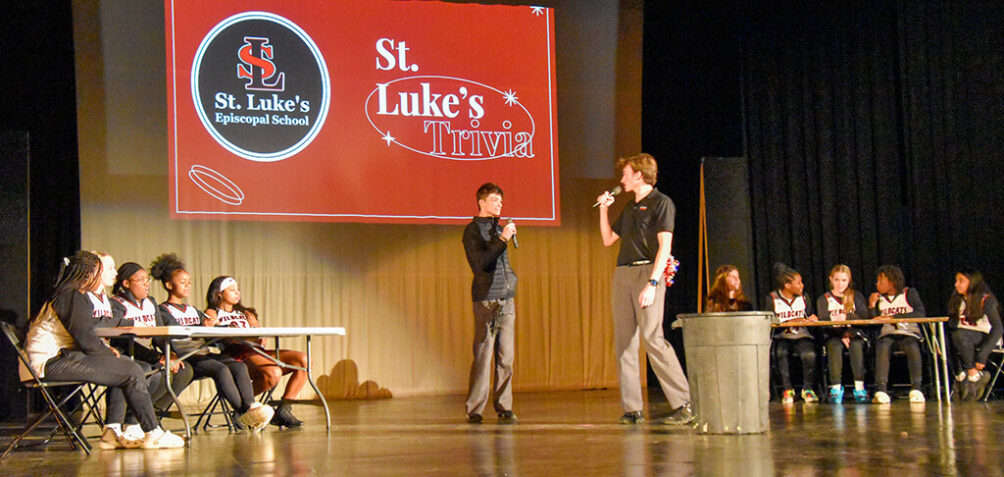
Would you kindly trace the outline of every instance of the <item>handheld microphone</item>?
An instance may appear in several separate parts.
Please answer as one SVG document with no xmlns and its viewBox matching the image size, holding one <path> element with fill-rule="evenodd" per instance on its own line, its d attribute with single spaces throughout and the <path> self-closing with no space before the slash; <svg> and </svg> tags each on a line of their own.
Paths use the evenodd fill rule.
<svg viewBox="0 0 1004 477">
<path fill-rule="evenodd" d="M 609 191 L 609 192 L 611 196 L 615 196 L 622 192 L 622 188 L 619 184 Z M 593 205 L 593 209 L 594 208 L 600 205 L 600 204 L 599 200 Z"/>
<path fill-rule="evenodd" d="M 513 244 L 515 248 L 519 248 L 519 244 L 518 239 L 516 234 L 512 234 L 514 235 L 511 237 Z M 507 220 L 507 224 L 512 224 L 513 222 L 512 218 L 508 218 Z"/>
</svg>

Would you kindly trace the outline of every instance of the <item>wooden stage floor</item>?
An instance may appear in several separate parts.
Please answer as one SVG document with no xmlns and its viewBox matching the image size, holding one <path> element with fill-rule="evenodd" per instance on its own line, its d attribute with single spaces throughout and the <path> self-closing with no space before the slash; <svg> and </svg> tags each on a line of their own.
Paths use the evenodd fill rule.
<svg viewBox="0 0 1004 477">
<path fill-rule="evenodd" d="M 146 451 L 140 450 L 96 451 L 90 456 L 70 450 L 63 440 L 49 445 L 47 450 L 20 449 L 0 464 L 2 477 L 18 475 L 54 476 L 181 475 L 403 475 L 576 475 L 686 475 L 739 476 L 884 475 L 889 477 L 927 475 L 1001 475 L 1004 470 L 1004 401 L 953 404 L 950 409 L 937 404 L 913 405 L 902 399 L 891 405 L 770 404 L 771 429 L 767 434 L 742 436 L 704 436 L 691 429 L 652 424 L 629 426 L 616 424 L 621 411 L 616 390 L 570 392 L 518 393 L 515 398 L 518 425 L 497 425 L 492 414 L 482 425 L 466 424 L 461 396 L 332 402 L 333 428 L 326 434 L 321 407 L 306 404 L 295 407 L 295 413 L 309 424 L 302 430 L 280 431 L 273 427 L 257 435 L 216 430 L 196 434 L 189 449 Z M 648 416 L 666 413 L 665 403 L 649 408 Z M 178 428 L 180 420 L 166 420 L 167 427 Z M 98 433 L 92 425 L 87 435 Z"/>
</svg>

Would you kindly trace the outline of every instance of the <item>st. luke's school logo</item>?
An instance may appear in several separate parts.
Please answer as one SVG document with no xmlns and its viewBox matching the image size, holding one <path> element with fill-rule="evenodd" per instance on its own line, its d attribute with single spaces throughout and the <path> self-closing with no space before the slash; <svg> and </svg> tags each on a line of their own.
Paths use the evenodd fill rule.
<svg viewBox="0 0 1004 477">
<path fill-rule="evenodd" d="M 204 37 L 195 55 L 192 71 L 192 93 L 196 111 L 204 127 L 217 143 L 235 155 L 257 162 L 273 162 L 289 158 L 307 147 L 317 135 L 325 121 L 330 99 L 330 83 L 327 69 L 321 52 L 306 32 L 288 19 L 266 12 L 246 12 L 229 17 L 218 24 Z"/>
</svg>

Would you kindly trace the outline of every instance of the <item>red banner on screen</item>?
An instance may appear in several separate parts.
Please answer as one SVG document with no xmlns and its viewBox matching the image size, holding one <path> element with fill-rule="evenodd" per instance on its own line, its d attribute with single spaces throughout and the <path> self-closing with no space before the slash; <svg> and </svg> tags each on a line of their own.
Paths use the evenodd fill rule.
<svg viewBox="0 0 1004 477">
<path fill-rule="evenodd" d="M 484 182 L 496 182 L 505 192 L 505 213 L 528 225 L 559 225 L 559 202 L 553 10 L 543 7 L 383 1 L 306 1 L 294 2 L 166 0 L 171 218 L 359 222 L 462 223 L 478 211 L 474 191 Z"/>
</svg>

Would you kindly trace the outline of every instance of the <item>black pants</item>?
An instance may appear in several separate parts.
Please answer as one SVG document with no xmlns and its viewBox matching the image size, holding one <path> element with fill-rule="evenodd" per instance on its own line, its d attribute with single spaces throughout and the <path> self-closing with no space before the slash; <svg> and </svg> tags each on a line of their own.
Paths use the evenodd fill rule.
<svg viewBox="0 0 1004 477">
<path fill-rule="evenodd" d="M 960 371 L 965 371 L 975 368 L 977 353 L 980 345 L 987 335 L 981 332 L 965 329 L 955 329 L 952 334 L 952 339 Z"/>
<path fill-rule="evenodd" d="M 78 351 L 63 351 L 60 355 L 49 360 L 45 366 L 45 377 L 50 380 L 63 381 L 84 381 L 109 387 L 109 392 L 113 389 L 120 391 L 124 399 L 135 413 L 144 431 L 149 432 L 160 426 L 156 418 L 145 375 L 141 367 L 135 362 L 128 358 L 109 355 L 87 355 Z"/>
<path fill-rule="evenodd" d="M 224 397 L 234 410 L 242 413 L 247 411 L 254 402 L 254 394 L 252 384 L 247 367 L 244 363 L 228 356 L 210 354 L 212 355 L 193 355 L 186 360 L 194 370 L 196 378 L 209 377 L 213 380 L 219 393 Z"/>
<path fill-rule="evenodd" d="M 825 344 L 827 352 L 827 358 L 830 382 L 830 386 L 841 384 L 842 380 L 843 364 L 843 353 L 844 345 L 840 337 L 829 337 Z M 856 381 L 863 381 L 865 373 L 864 354 L 865 341 L 859 337 L 852 337 L 848 349 L 853 378 Z"/>
<path fill-rule="evenodd" d="M 136 363 L 146 374 L 156 368 L 160 370 L 146 377 L 148 390 L 155 409 L 167 410 L 173 402 L 166 386 L 163 366 L 156 364 L 156 365 L 137 360 Z M 127 401 L 119 389 L 109 388 L 106 394 L 106 422 L 111 423 L 121 423 L 132 424 L 137 422 L 137 416 L 132 412 L 127 413 Z M 193 369 L 189 366 L 185 366 L 171 376 L 171 387 L 177 395 L 181 393 L 193 379 Z M 129 411 L 133 411 L 130 406 Z"/>
<path fill-rule="evenodd" d="M 802 363 L 803 375 L 803 390 L 814 390 L 817 356 L 813 339 L 809 338 L 794 340 L 775 338 L 775 360 L 781 379 L 781 383 L 784 390 L 793 389 L 790 377 L 789 355 L 798 354 Z"/>
<path fill-rule="evenodd" d="M 905 352 L 907 358 L 912 390 L 920 390 L 923 379 L 923 367 L 920 348 L 920 341 L 912 336 L 900 335 L 887 335 L 878 339 L 876 345 L 876 387 L 878 391 L 887 392 L 891 348 L 895 345 L 901 350 Z"/>
</svg>

